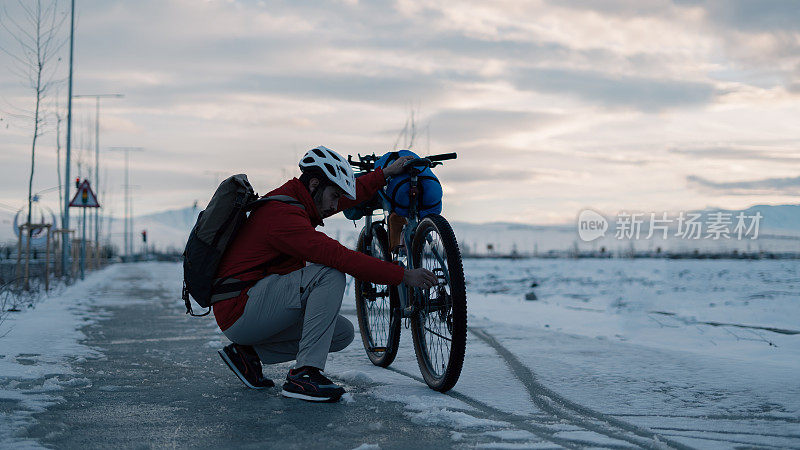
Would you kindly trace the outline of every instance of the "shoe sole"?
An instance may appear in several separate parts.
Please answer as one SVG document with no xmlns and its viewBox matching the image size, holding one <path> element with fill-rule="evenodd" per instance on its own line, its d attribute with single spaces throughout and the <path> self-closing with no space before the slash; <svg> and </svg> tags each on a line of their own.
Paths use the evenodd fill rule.
<svg viewBox="0 0 800 450">
<path fill-rule="evenodd" d="M 247 387 L 256 390 L 262 390 L 267 388 L 265 387 L 257 387 L 251 384 L 239 371 L 223 350 L 218 350 L 218 353 L 226 364 Z"/>
<path fill-rule="evenodd" d="M 300 399 L 313 402 L 335 402 L 340 401 L 341 395 L 332 397 L 319 397 L 288 391 L 284 389 L 280 392 L 284 397 Z"/>
</svg>

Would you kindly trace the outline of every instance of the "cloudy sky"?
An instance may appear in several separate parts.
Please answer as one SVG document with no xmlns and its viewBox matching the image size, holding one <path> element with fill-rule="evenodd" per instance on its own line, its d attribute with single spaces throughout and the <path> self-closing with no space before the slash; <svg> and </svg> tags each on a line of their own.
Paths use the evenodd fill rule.
<svg viewBox="0 0 800 450">
<path fill-rule="evenodd" d="M 306 149 L 323 144 L 345 154 L 389 151 L 413 110 L 418 134 L 413 146 L 420 154 L 458 151 L 459 158 L 437 171 L 445 187 L 444 215 L 462 221 L 571 222 L 584 206 L 614 214 L 620 210 L 671 211 L 709 207 L 741 208 L 756 204 L 798 203 L 800 178 L 800 2 L 759 0 L 625 1 L 621 0 L 523 1 L 214 1 L 178 0 L 76 1 L 78 17 L 75 47 L 75 94 L 122 93 L 126 98 L 104 100 L 101 109 L 101 159 L 100 190 L 110 213 L 122 213 L 122 154 L 107 150 L 114 145 L 144 147 L 130 159 L 137 214 L 207 202 L 222 174 L 245 172 L 262 194 L 298 173 L 296 162 Z M 30 108 L 31 96 L 22 79 L 9 70 L 9 56 L 0 55 L 0 125 L 0 204 L 14 207 L 25 203 L 30 154 L 30 127 L 7 114 L 15 108 Z M 75 100 L 73 160 L 81 162 L 84 177 L 92 160 L 94 101 Z M 57 185 L 54 120 L 38 149 L 34 192 Z M 0 29 L 0 46 L 15 52 L 15 42 Z M 18 13 L 12 1 L 5 0 L 8 21 Z M 57 193 L 43 193 L 42 202 L 55 204 Z"/>
</svg>

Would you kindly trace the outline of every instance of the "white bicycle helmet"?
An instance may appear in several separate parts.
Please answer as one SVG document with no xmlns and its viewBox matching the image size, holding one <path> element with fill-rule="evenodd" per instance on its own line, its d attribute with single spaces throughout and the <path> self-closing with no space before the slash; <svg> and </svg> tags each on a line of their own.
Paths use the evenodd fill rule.
<svg viewBox="0 0 800 450">
<path fill-rule="evenodd" d="M 354 200 L 356 196 L 355 175 L 349 163 L 340 155 L 334 151 L 324 146 L 320 146 L 310 150 L 304 155 L 299 164 L 300 169 L 303 171 L 313 168 L 317 169 L 328 178 L 328 180 L 343 190 L 346 197 Z"/>
</svg>

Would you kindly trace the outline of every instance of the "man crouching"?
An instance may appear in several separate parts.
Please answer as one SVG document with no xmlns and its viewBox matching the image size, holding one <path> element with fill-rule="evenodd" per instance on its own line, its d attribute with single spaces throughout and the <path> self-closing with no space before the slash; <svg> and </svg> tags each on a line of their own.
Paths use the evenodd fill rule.
<svg viewBox="0 0 800 450">
<path fill-rule="evenodd" d="M 321 146 L 306 152 L 299 164 L 302 174 L 265 195 L 276 199 L 255 210 L 245 222 L 223 256 L 216 277 L 248 282 L 243 290 L 215 299 L 213 310 L 219 327 L 232 343 L 218 352 L 228 366 L 249 388 L 260 389 L 275 386 L 272 381 L 263 377 L 260 363 L 272 364 L 296 360 L 294 367 L 288 371 L 281 395 L 312 401 L 338 401 L 345 391 L 322 374 L 329 352 L 344 350 L 354 339 L 354 328 L 351 322 L 339 314 L 345 287 L 345 272 L 369 283 L 397 285 L 404 281 L 408 286 L 425 287 L 436 283 L 436 275 L 425 269 L 408 269 L 347 248 L 314 228 L 323 224 L 322 219 L 371 199 L 390 177 L 401 173 L 403 164 L 412 157 L 402 157 L 384 169 L 378 169 L 356 179 L 350 165 L 336 152 Z"/>
</svg>

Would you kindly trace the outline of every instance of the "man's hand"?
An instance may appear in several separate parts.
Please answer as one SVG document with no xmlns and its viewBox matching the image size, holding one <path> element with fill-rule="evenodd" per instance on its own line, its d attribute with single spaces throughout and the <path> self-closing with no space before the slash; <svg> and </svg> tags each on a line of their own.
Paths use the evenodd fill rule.
<svg viewBox="0 0 800 450">
<path fill-rule="evenodd" d="M 415 269 L 405 269 L 403 277 L 403 283 L 413 287 L 429 288 L 438 284 L 438 277 L 432 272 L 423 268 L 419 268 Z"/>
<path fill-rule="evenodd" d="M 400 157 L 387 167 L 383 169 L 383 172 L 386 177 L 394 176 L 399 174 L 403 172 L 403 164 L 410 160 L 414 158 L 414 157 L 410 155 Z"/>
</svg>

